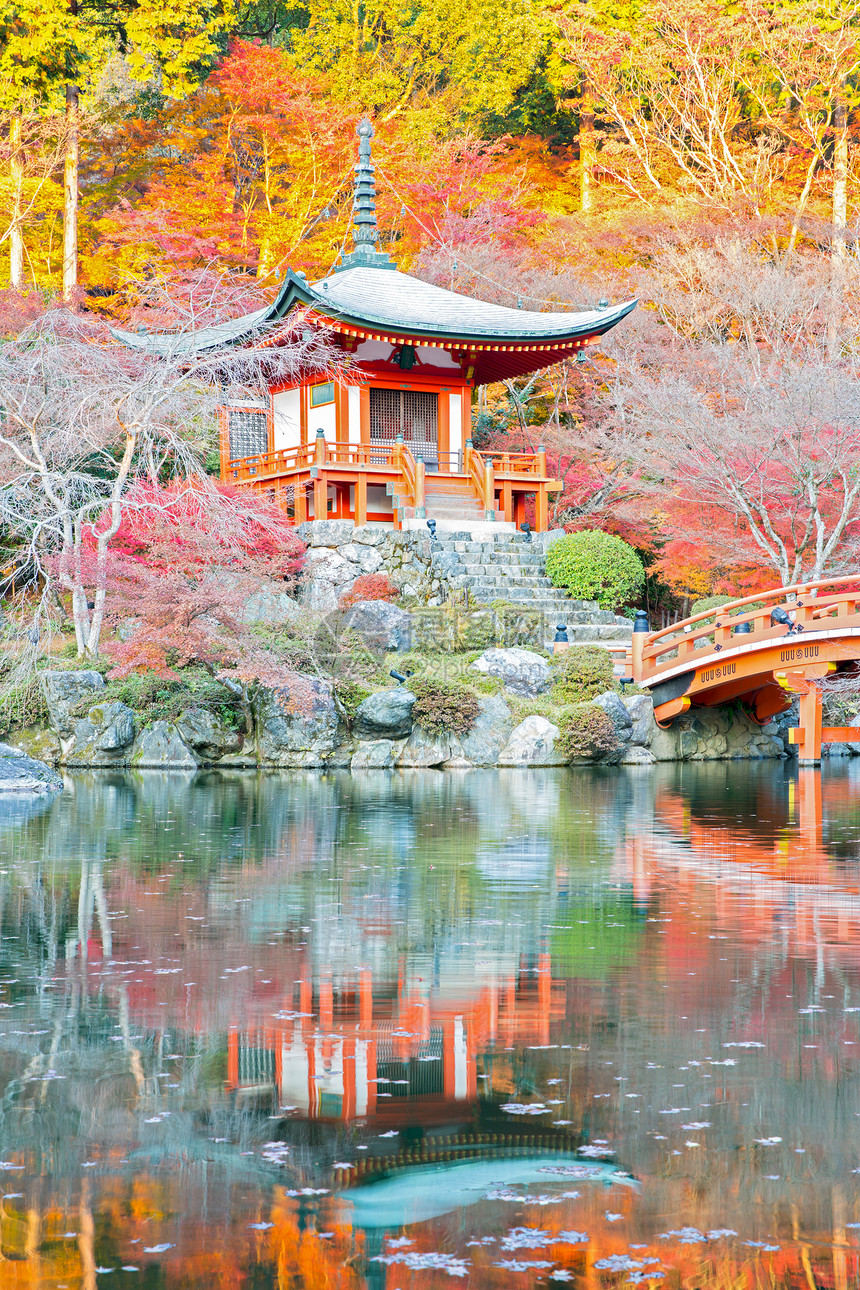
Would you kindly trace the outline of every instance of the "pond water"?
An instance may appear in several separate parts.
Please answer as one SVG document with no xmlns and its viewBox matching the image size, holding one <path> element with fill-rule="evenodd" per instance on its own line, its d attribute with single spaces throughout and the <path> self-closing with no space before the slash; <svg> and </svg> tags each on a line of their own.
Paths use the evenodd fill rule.
<svg viewBox="0 0 860 1290">
<path fill-rule="evenodd" d="M 241 775 L 77 774 L 53 803 L 0 805 L 0 1287 L 371 1288 L 558 1286 L 856 1286 L 860 1263 L 860 772 L 845 758 L 820 773 L 776 762 L 575 771 Z"/>
</svg>

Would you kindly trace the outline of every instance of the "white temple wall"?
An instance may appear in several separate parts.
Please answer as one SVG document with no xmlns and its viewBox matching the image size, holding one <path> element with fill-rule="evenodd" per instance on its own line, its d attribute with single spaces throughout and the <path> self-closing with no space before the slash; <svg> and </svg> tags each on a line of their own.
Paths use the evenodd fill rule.
<svg viewBox="0 0 860 1290">
<path fill-rule="evenodd" d="M 463 449 L 462 424 L 462 395 L 452 391 L 448 396 L 449 402 L 449 449 L 451 453 L 460 453 Z"/>
<path fill-rule="evenodd" d="M 273 446 L 275 450 L 294 448 L 300 446 L 300 400 L 302 392 L 300 389 L 289 389 L 272 394 L 273 434 Z"/>
<path fill-rule="evenodd" d="M 348 433 L 347 437 L 350 444 L 359 444 L 361 440 L 361 392 L 359 386 L 348 386 Z"/>
<path fill-rule="evenodd" d="M 309 440 L 312 445 L 317 435 L 318 429 L 322 429 L 327 443 L 333 444 L 337 441 L 336 424 L 336 404 L 333 402 L 309 408 L 308 415 L 308 424 Z"/>
</svg>

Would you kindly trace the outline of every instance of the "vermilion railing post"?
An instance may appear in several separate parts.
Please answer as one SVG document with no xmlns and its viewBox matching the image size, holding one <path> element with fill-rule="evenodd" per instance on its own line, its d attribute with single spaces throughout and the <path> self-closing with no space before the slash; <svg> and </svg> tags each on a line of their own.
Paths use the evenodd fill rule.
<svg viewBox="0 0 860 1290">
<path fill-rule="evenodd" d="M 547 478 L 547 457 L 545 445 L 539 445 L 537 452 L 537 460 L 538 472 L 542 478 Z"/>
<path fill-rule="evenodd" d="M 416 516 L 419 518 L 426 518 L 425 495 L 425 464 L 423 458 L 418 457 L 415 462 L 415 498 Z"/>
<path fill-rule="evenodd" d="M 318 429 L 315 444 L 315 463 L 316 475 L 314 481 L 314 516 L 315 520 L 328 518 L 327 482 L 325 468 L 327 457 L 326 443 L 323 430 Z"/>
<path fill-rule="evenodd" d="M 485 518 L 488 520 L 495 520 L 495 479 L 494 466 L 491 460 L 484 464 L 484 478 L 483 485 Z"/>
<path fill-rule="evenodd" d="M 644 610 L 638 610 L 635 616 L 631 644 L 631 669 L 634 681 L 638 684 L 644 679 L 644 648 L 649 638 L 650 626 L 648 615 Z"/>
</svg>

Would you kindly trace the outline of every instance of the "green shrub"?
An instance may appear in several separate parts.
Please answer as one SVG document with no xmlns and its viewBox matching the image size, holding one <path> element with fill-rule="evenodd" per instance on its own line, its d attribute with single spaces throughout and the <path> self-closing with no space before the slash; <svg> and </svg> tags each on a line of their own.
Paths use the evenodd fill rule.
<svg viewBox="0 0 860 1290">
<path fill-rule="evenodd" d="M 431 734 L 466 735 L 473 729 L 479 712 L 479 702 L 477 696 L 465 685 L 435 679 L 410 681 L 410 688 L 417 698 L 412 711 L 413 721 Z"/>
<path fill-rule="evenodd" d="M 597 530 L 584 530 L 558 539 L 549 549 L 547 556 L 547 574 L 554 586 L 565 588 L 571 596 L 577 599 L 595 601 L 603 608 L 612 610 L 637 598 L 645 584 L 645 568 L 634 548 L 616 536 Z"/>
<path fill-rule="evenodd" d="M 567 710 L 565 706 L 556 704 L 550 695 L 544 694 L 535 697 L 519 696 L 509 693 L 505 695 L 505 700 L 511 712 L 514 725 L 517 725 L 530 716 L 540 716 L 545 718 L 561 729 L 561 722 Z"/>
<path fill-rule="evenodd" d="M 335 694 L 342 707 L 350 724 L 354 720 L 360 704 L 373 692 L 361 684 L 351 679 L 345 678 L 335 681 Z"/>
<path fill-rule="evenodd" d="M 475 672 L 469 682 L 479 694 L 486 695 L 496 695 L 500 693 L 505 689 L 503 678 L 493 675 Z"/>
<path fill-rule="evenodd" d="M 15 685 L 5 686 L 0 693 L 0 735 L 4 735 L 14 729 L 23 729 L 31 725 L 47 724 L 48 712 L 43 690 L 38 675 L 33 676 Z"/>
<path fill-rule="evenodd" d="M 704 612 L 718 608 L 728 603 L 734 598 L 727 595 L 714 595 L 701 598 L 691 604 L 689 616 L 691 617 Z"/>
<path fill-rule="evenodd" d="M 556 677 L 552 692 L 554 701 L 561 703 L 583 703 L 606 691 L 618 688 L 614 673 L 613 661 L 607 650 L 594 645 L 574 645 L 568 650 L 556 656 L 554 664 Z"/>
<path fill-rule="evenodd" d="M 559 752 L 569 760 L 591 760 L 599 758 L 617 750 L 619 745 L 614 724 L 609 714 L 599 707 L 589 703 L 580 703 L 566 710 L 560 721 L 560 736 L 556 746 Z"/>
<path fill-rule="evenodd" d="M 95 704 L 118 700 L 151 721 L 160 720 L 175 721 L 183 710 L 193 706 L 206 708 L 226 725 L 239 729 L 244 720 L 237 699 L 222 685 L 202 670 L 188 669 L 177 678 L 161 678 L 151 672 L 131 674 L 124 678 L 108 681 L 104 689 L 95 694 L 91 692 L 84 695 L 72 709 L 72 715 L 83 716 Z"/>
</svg>

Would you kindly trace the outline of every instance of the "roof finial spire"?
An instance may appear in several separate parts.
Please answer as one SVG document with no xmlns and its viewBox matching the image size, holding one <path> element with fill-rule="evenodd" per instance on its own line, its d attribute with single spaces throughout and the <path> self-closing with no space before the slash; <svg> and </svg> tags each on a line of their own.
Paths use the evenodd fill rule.
<svg viewBox="0 0 860 1290">
<path fill-rule="evenodd" d="M 357 267 L 392 269 L 396 267 L 387 254 L 377 248 L 379 237 L 375 200 L 375 169 L 371 157 L 371 139 L 374 133 L 371 121 L 365 116 L 357 127 L 357 133 L 360 141 L 358 162 L 355 167 L 353 211 L 353 251 L 344 256 L 336 271 Z"/>
</svg>

